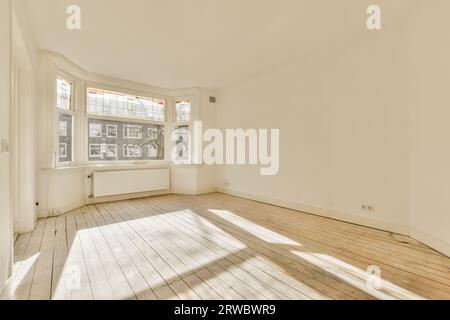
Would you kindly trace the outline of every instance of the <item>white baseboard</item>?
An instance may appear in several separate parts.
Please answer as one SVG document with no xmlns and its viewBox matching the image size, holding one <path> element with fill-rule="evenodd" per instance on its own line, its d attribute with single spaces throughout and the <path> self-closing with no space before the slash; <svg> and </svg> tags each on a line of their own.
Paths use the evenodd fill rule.
<svg viewBox="0 0 450 320">
<path fill-rule="evenodd" d="M 415 228 L 410 228 L 410 233 L 411 237 L 419 241 L 433 249 L 449 257 L 450 257 L 450 244 L 445 242 L 430 235 Z"/>
<path fill-rule="evenodd" d="M 94 198 L 93 197 L 92 202 L 93 204 L 110 202 L 117 201 L 135 199 L 149 197 L 159 195 L 165 195 L 171 193 L 167 190 L 162 190 L 158 191 L 154 191 L 139 193 L 130 194 L 118 195 L 102 197 Z M 86 201 L 85 205 L 91 203 L 88 201 Z"/>
<path fill-rule="evenodd" d="M 298 203 L 280 200 L 258 195 L 246 193 L 227 188 L 217 188 L 216 190 L 219 192 L 231 195 L 256 201 L 290 209 L 306 213 L 320 216 L 351 223 L 380 230 L 392 232 L 404 235 L 409 235 L 409 227 L 397 224 L 373 219 L 336 211 L 305 205 Z"/>
<path fill-rule="evenodd" d="M 86 204 L 84 200 L 82 200 L 63 206 L 55 208 L 47 209 L 40 209 L 37 214 L 39 219 L 40 218 L 45 218 L 49 217 L 58 216 L 76 209 L 86 205 Z M 52 212 L 57 212 L 53 215 Z"/>
<path fill-rule="evenodd" d="M 119 195 L 97 198 L 93 198 L 91 203 L 89 199 L 87 200 L 83 200 L 67 205 L 59 207 L 48 209 L 40 209 L 38 212 L 38 218 L 44 218 L 62 215 L 71 211 L 82 207 L 90 203 L 96 204 L 101 203 L 117 201 L 133 199 L 149 197 L 159 195 L 174 194 L 178 194 L 197 195 L 211 193 L 216 191 L 216 188 L 206 188 L 208 189 L 198 190 L 193 193 L 187 191 L 182 193 L 179 189 L 178 192 L 172 192 L 168 190 L 154 191 L 141 193 L 131 194 Z M 52 214 L 52 212 L 56 212 L 56 214 Z"/>
<path fill-rule="evenodd" d="M 204 194 L 213 193 L 217 191 L 215 187 L 214 188 L 210 188 L 200 189 L 194 191 L 190 190 L 185 190 L 179 189 L 173 190 L 172 189 L 171 194 L 188 195 L 200 195 Z"/>
</svg>

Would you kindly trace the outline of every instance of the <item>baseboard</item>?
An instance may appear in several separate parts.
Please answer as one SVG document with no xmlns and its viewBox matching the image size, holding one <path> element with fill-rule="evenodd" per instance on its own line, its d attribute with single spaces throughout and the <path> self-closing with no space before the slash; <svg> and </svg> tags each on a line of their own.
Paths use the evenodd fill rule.
<svg viewBox="0 0 450 320">
<path fill-rule="evenodd" d="M 216 192 L 216 188 L 207 188 L 202 190 L 198 190 L 194 193 L 184 192 L 172 192 L 168 190 L 154 191 L 141 193 L 110 196 L 107 197 L 93 198 L 91 202 L 84 200 L 72 203 L 72 204 L 55 208 L 47 209 L 42 209 L 38 210 L 38 218 L 45 218 L 59 216 L 89 204 L 89 203 L 93 203 L 93 204 L 110 202 L 149 197 L 158 195 L 177 194 L 181 194 L 196 195 L 205 194 L 209 193 Z"/>
<path fill-rule="evenodd" d="M 67 205 L 55 208 L 45 209 L 40 209 L 37 214 L 39 219 L 40 218 L 45 218 L 57 216 L 61 215 L 86 205 L 86 203 L 84 200 L 82 200 Z"/>
<path fill-rule="evenodd" d="M 206 188 L 193 191 L 191 190 L 173 190 L 172 189 L 171 194 L 186 195 L 200 195 L 204 194 L 213 193 L 217 191 L 218 190 L 214 187 L 215 188 Z"/>
<path fill-rule="evenodd" d="M 92 204 L 111 202 L 125 200 L 135 199 L 149 197 L 153 196 L 170 194 L 169 190 L 162 190 L 158 191 L 153 191 L 140 193 L 128 194 L 111 196 L 94 198 L 92 200 Z M 89 204 L 89 202 L 88 202 L 84 204 Z"/>
<path fill-rule="evenodd" d="M 420 242 L 441 253 L 449 257 L 450 257 L 450 244 L 434 237 L 430 235 L 415 228 L 410 228 L 410 233 L 411 237 Z"/>
<path fill-rule="evenodd" d="M 246 193 L 228 188 L 217 188 L 215 191 L 235 196 L 260 202 L 294 210 L 306 213 L 329 218 L 350 223 L 385 231 L 396 233 L 403 235 L 409 235 L 409 228 L 398 224 L 377 220 L 336 211 L 319 208 L 298 203 L 281 200 L 258 195 Z"/>
</svg>

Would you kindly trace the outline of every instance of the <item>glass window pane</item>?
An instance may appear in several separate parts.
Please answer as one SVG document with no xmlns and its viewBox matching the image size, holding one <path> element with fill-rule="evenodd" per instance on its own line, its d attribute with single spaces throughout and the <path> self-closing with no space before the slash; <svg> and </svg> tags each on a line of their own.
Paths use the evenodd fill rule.
<svg viewBox="0 0 450 320">
<path fill-rule="evenodd" d="M 98 119 L 89 119 L 88 124 L 89 129 L 88 146 L 88 161 L 95 161 L 150 160 L 164 160 L 164 150 L 165 134 L 163 125 L 139 124 L 128 122 L 117 121 Z"/>
<path fill-rule="evenodd" d="M 72 162 L 72 153 L 73 135 L 72 131 L 73 123 L 73 116 L 65 114 L 60 114 L 58 124 L 58 144 L 59 142 L 58 151 L 58 163 L 65 163 Z"/>
<path fill-rule="evenodd" d="M 92 88 L 88 88 L 87 91 L 88 113 L 92 114 L 117 117 L 145 120 L 159 121 L 162 122 L 165 120 L 165 104 L 164 100 L 147 98 L 128 95 L 122 93 L 112 92 L 104 90 Z"/>
<path fill-rule="evenodd" d="M 175 131 L 176 137 L 177 137 L 176 142 L 176 160 L 189 160 L 190 158 L 190 137 L 189 126 L 178 126 Z"/>
<path fill-rule="evenodd" d="M 60 78 L 57 78 L 56 85 L 56 106 L 63 109 L 70 110 L 72 106 L 71 107 L 72 91 L 72 87 L 71 83 L 67 81 Z"/>
<path fill-rule="evenodd" d="M 190 121 L 191 109 L 191 105 L 190 101 L 186 100 L 182 101 L 177 101 L 176 104 L 176 121 L 179 122 L 186 122 Z"/>
</svg>

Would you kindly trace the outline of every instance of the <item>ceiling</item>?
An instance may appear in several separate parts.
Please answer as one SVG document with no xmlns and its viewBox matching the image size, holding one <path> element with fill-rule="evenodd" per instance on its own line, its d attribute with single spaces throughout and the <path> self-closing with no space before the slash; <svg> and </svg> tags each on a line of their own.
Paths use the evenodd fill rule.
<svg viewBox="0 0 450 320">
<path fill-rule="evenodd" d="M 286 63 L 297 57 L 307 54 L 342 38 L 357 33 L 368 32 L 366 28 L 366 9 L 374 0 L 150 0 L 26 0 L 30 21 L 38 47 L 62 54 L 88 71 L 119 78 L 141 82 L 171 89 L 197 86 L 214 89 L 226 87 L 242 79 Z M 376 0 L 382 8 L 384 29 L 391 22 L 404 16 L 421 1 L 412 0 Z M 80 5 L 82 16 L 81 30 L 71 31 L 66 28 L 66 7 L 73 4 Z"/>
</svg>

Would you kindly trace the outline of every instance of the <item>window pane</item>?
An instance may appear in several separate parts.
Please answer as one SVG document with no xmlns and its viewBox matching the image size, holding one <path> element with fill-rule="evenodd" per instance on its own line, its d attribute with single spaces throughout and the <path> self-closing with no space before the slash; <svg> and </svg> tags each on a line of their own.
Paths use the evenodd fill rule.
<svg viewBox="0 0 450 320">
<path fill-rule="evenodd" d="M 187 101 L 177 101 L 176 104 L 176 121 L 179 122 L 186 122 L 190 121 L 191 108 L 191 104 L 190 101 L 186 100 Z"/>
<path fill-rule="evenodd" d="M 72 133 L 73 119 L 71 115 L 64 114 L 60 114 L 58 124 L 58 140 L 59 144 L 58 153 L 58 162 L 63 163 L 72 162 Z"/>
<path fill-rule="evenodd" d="M 56 85 L 56 107 L 64 109 L 69 110 L 71 109 L 71 105 L 72 87 L 71 83 L 67 81 L 60 78 L 57 78 Z"/>
<path fill-rule="evenodd" d="M 134 96 L 92 88 L 88 88 L 87 93 L 88 113 L 93 114 L 107 116 L 126 118 L 157 121 L 164 122 L 165 118 L 165 104 L 164 100 L 147 98 Z"/>
<path fill-rule="evenodd" d="M 88 124 L 89 129 L 88 146 L 88 161 L 95 161 L 145 160 L 164 160 L 164 143 L 165 141 L 163 125 L 140 124 L 126 122 L 96 119 L 89 119 Z"/>
<path fill-rule="evenodd" d="M 175 131 L 176 137 L 177 137 L 176 144 L 176 160 L 189 160 L 190 156 L 190 137 L 189 126 L 178 126 Z"/>
</svg>

